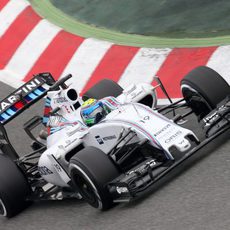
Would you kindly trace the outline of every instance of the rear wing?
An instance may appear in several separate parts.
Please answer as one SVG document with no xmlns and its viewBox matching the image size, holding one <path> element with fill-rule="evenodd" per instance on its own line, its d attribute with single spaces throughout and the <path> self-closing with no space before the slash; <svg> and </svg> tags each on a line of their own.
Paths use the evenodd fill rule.
<svg viewBox="0 0 230 230">
<path fill-rule="evenodd" d="M 45 96 L 52 86 L 54 85 L 55 81 L 51 74 L 49 73 L 41 73 L 36 75 L 29 81 L 13 92 L 0 102 L 0 123 L 4 125 L 24 111 L 26 109 L 32 105 Z"/>
</svg>

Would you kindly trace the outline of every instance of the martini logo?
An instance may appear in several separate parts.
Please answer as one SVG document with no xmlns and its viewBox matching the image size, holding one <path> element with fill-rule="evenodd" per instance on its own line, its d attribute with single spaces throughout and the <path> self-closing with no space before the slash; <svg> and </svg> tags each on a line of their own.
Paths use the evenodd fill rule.
<svg viewBox="0 0 230 230">
<path fill-rule="evenodd" d="M 0 112 L 4 111 L 5 110 L 11 106 L 16 102 L 20 100 L 20 95 L 27 94 L 29 93 L 38 87 L 42 83 L 37 79 L 35 79 L 23 85 L 18 91 L 14 92 L 14 95 L 11 95 L 9 96 L 0 103 Z"/>
</svg>

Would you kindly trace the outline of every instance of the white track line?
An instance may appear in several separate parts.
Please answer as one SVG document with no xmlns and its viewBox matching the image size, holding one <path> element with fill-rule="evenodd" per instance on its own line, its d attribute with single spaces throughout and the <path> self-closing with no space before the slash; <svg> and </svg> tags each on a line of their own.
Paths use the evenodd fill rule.
<svg viewBox="0 0 230 230">
<path fill-rule="evenodd" d="M 11 0 L 0 12 L 0 37 L 4 34 L 9 27 L 23 10 L 29 5 L 29 3 L 25 1 L 17 0 Z"/>
<path fill-rule="evenodd" d="M 131 82 L 133 83 L 137 83 L 142 82 L 151 83 L 154 77 L 167 57 L 167 56 L 171 51 L 171 49 L 165 48 L 166 49 L 145 48 L 141 48 L 129 64 L 122 75 L 119 81 L 119 84 L 124 87 L 127 87 Z"/>
<path fill-rule="evenodd" d="M 93 72 L 103 58 L 105 54 L 111 46 L 113 44 L 108 42 L 104 42 L 94 39 L 90 38 L 83 41 L 83 42 L 77 50 L 68 64 L 63 72 L 61 76 L 62 77 L 70 73 L 73 75 L 72 81 L 76 86 L 76 88 L 80 91 L 81 91 L 91 76 Z"/>
<path fill-rule="evenodd" d="M 218 47 L 214 53 L 212 55 L 207 64 L 207 66 L 217 71 L 221 76 L 225 78 L 225 79 L 230 85 L 230 46 L 228 45 L 229 46 L 224 46 Z"/>
<path fill-rule="evenodd" d="M 14 55 L 12 57 L 10 61 L 5 68 L 8 72 L 13 72 L 14 76 L 11 76 L 18 80 L 22 80 L 33 66 L 40 56 L 50 43 L 60 30 L 60 28 L 50 23 L 46 20 L 41 20 L 35 27 L 22 43 L 18 48 Z"/>
</svg>

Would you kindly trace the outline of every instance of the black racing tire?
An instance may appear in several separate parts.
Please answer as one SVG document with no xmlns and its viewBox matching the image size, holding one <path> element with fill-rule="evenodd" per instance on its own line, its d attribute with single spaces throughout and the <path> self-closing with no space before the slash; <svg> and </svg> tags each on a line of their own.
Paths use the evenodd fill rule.
<svg viewBox="0 0 230 230">
<path fill-rule="evenodd" d="M 205 116 L 212 110 L 224 99 L 230 94 L 230 87 L 226 81 L 224 80 L 222 76 L 212 69 L 205 66 L 201 66 L 194 69 L 185 76 L 181 81 L 181 88 L 183 96 L 189 105 L 193 110 L 200 120 Z"/>
<path fill-rule="evenodd" d="M 106 184 L 120 175 L 118 170 L 115 165 L 112 161 L 104 152 L 97 148 L 93 147 L 87 147 L 80 151 L 72 157 L 70 161 L 69 170 L 73 186 L 81 195 L 86 202 L 95 208 L 102 210 L 107 210 L 113 206 L 113 200 L 107 188 Z"/>
<path fill-rule="evenodd" d="M 25 177 L 21 171 L 11 159 L 7 156 L 3 154 L 0 154 L 0 215 L 10 218 L 17 214 L 27 207 L 30 204 L 26 200 L 31 191 L 27 181 Z"/>
<path fill-rule="evenodd" d="M 110 79 L 103 79 L 97 83 L 91 88 L 87 91 L 86 91 L 82 97 L 83 101 L 85 101 L 90 98 L 99 99 L 109 96 L 117 97 L 118 96 L 123 92 L 123 88 L 118 84 Z"/>
</svg>

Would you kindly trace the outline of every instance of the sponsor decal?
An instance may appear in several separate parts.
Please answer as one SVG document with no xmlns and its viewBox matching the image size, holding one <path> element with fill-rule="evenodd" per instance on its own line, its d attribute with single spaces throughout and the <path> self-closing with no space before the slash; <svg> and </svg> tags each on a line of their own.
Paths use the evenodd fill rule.
<svg viewBox="0 0 230 230">
<path fill-rule="evenodd" d="M 58 164 L 54 164 L 55 169 L 56 167 L 57 172 L 61 172 L 62 170 L 61 166 Z"/>
<path fill-rule="evenodd" d="M 183 140 L 178 143 L 179 144 L 181 145 L 185 143 L 185 140 Z"/>
<path fill-rule="evenodd" d="M 146 120 L 150 120 L 150 117 L 148 116 L 146 116 L 142 119 Z"/>
<path fill-rule="evenodd" d="M 114 135 L 110 136 L 108 136 L 101 138 L 105 141 L 115 139 L 116 139 L 116 136 Z"/>
<path fill-rule="evenodd" d="M 62 117 L 60 116 L 49 116 L 49 119 L 47 123 L 47 126 L 51 127 L 60 126 L 62 119 Z"/>
<path fill-rule="evenodd" d="M 25 93 L 23 94 L 27 94 L 34 90 L 35 89 L 42 84 L 41 83 L 38 79 L 37 79 L 35 79 L 23 85 L 18 91 L 14 92 L 14 95 L 11 95 L 5 99 L 0 103 L 0 111 L 1 113 L 4 109 L 5 110 L 11 106 L 16 102 L 20 100 L 20 94 Z"/>
<path fill-rule="evenodd" d="M 142 121 L 141 119 L 140 122 L 145 123 L 145 121 L 150 120 L 150 117 L 149 116 L 145 116 Z"/>
<path fill-rule="evenodd" d="M 130 89 L 124 92 L 127 94 L 131 94 L 135 89 L 136 91 L 137 86 L 136 88 L 136 85 L 132 85 L 134 86 Z"/>
<path fill-rule="evenodd" d="M 53 172 L 45 166 L 39 166 L 38 168 L 38 172 L 42 175 L 48 175 L 53 174 Z"/>
<path fill-rule="evenodd" d="M 64 97 L 60 97 L 58 98 L 53 98 L 54 103 L 57 104 L 67 102 L 69 101 Z"/>
<path fill-rule="evenodd" d="M 171 127 L 171 124 L 168 124 L 165 126 L 160 130 L 154 134 L 156 137 L 158 136 L 167 130 Z"/>
<path fill-rule="evenodd" d="M 174 140 L 180 135 L 182 134 L 182 131 L 178 130 L 180 131 L 178 131 L 174 134 L 165 140 L 165 143 L 169 143 Z"/>
<path fill-rule="evenodd" d="M 204 118 L 203 121 L 207 124 L 205 125 L 209 125 L 209 123 L 214 122 L 212 121 L 216 121 L 214 120 L 219 116 L 217 112 L 214 113 Z"/>
<path fill-rule="evenodd" d="M 95 136 L 95 137 L 97 141 L 100 145 L 104 144 L 104 142 L 100 136 Z"/>
<path fill-rule="evenodd" d="M 65 110 L 68 114 L 69 112 L 69 114 L 73 112 L 73 111 L 70 110 L 70 106 L 64 105 L 61 106 L 63 110 Z"/>
<path fill-rule="evenodd" d="M 94 137 L 96 138 L 96 139 L 100 145 L 105 143 L 103 142 L 106 141 L 112 140 L 117 138 L 116 135 L 107 136 L 105 137 L 100 137 L 99 135 Z"/>
<path fill-rule="evenodd" d="M 219 111 L 216 111 L 213 113 L 205 117 L 203 120 L 206 124 L 206 126 L 209 126 L 210 124 L 211 123 L 215 121 L 215 120 L 221 116 L 220 113 L 221 112 L 225 111 L 227 109 L 228 108 L 224 106 L 226 105 L 222 105 L 218 110 Z"/>
</svg>

